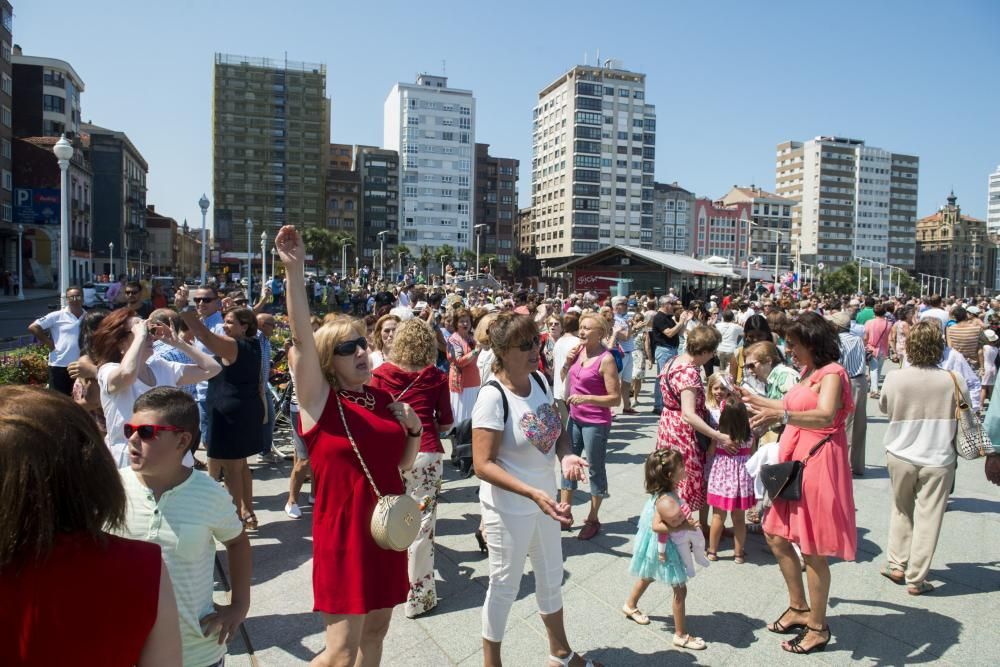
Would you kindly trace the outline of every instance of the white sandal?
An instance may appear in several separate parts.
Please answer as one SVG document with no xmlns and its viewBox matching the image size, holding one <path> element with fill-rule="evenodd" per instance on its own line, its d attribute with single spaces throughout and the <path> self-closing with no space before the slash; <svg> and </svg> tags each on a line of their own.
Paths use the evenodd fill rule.
<svg viewBox="0 0 1000 667">
<path fill-rule="evenodd" d="M 576 655 L 575 652 L 571 651 L 566 658 L 559 658 L 552 655 L 548 656 L 550 660 L 559 664 L 563 667 L 569 667 L 572 660 Z M 594 660 L 586 659 L 585 667 L 595 667 Z"/>
<path fill-rule="evenodd" d="M 636 608 L 630 610 L 627 606 L 623 604 L 622 611 L 626 617 L 640 625 L 650 625 L 650 619 L 636 607 Z"/>
<path fill-rule="evenodd" d="M 703 639 L 699 637 L 694 637 L 689 634 L 682 638 L 675 634 L 673 638 L 673 645 L 679 648 L 693 650 L 704 650 L 707 646 Z"/>
</svg>

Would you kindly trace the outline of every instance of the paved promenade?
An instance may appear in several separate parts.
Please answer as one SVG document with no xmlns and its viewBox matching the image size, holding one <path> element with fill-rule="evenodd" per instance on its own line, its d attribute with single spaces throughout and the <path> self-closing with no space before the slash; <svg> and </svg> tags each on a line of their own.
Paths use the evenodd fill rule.
<svg viewBox="0 0 1000 667">
<path fill-rule="evenodd" d="M 671 590 L 654 583 L 640 603 L 653 622 L 644 628 L 625 619 L 620 609 L 632 583 L 628 570 L 632 539 L 644 499 L 641 464 L 655 442 L 655 417 L 649 414 L 651 384 L 649 380 L 639 416 L 616 418 L 609 445 L 608 468 L 611 495 L 602 508 L 603 532 L 589 543 L 576 540 L 576 532 L 564 533 L 565 579 L 563 590 L 568 634 L 574 649 L 609 665 L 734 665 L 871 664 L 1000 665 L 1000 489 L 986 483 L 981 462 L 960 462 L 957 485 L 948 510 L 930 578 L 937 590 L 916 598 L 878 574 L 883 564 L 891 496 L 881 443 L 886 424 L 870 400 L 866 476 L 855 481 L 859 534 L 858 561 L 833 563 L 829 622 L 835 639 L 825 652 L 806 657 L 782 653 L 779 637 L 763 628 L 787 607 L 787 599 L 780 573 L 761 536 L 750 535 L 746 565 L 734 564 L 731 540 L 723 541 L 719 559 L 689 583 L 688 620 L 690 630 L 710 644 L 705 652 L 683 652 L 672 647 Z M 255 466 L 255 494 L 261 529 L 253 541 L 254 571 L 251 613 L 246 625 L 260 665 L 306 664 L 323 646 L 321 618 L 312 612 L 310 511 L 296 522 L 283 514 L 290 465 Z M 475 479 L 460 480 L 446 463 L 446 481 L 437 523 L 438 608 L 426 617 L 409 621 L 397 607 L 385 646 L 383 665 L 428 667 L 481 664 L 480 613 L 487 585 L 487 560 L 479 552 L 473 533 L 479 521 Z M 534 580 L 528 570 L 510 618 L 503 649 L 504 663 L 511 666 L 546 665 L 547 643 L 532 593 Z M 231 646 L 230 666 L 249 665 L 245 644 L 239 638 Z M 578 525 L 585 516 L 587 497 L 578 491 L 574 511 Z"/>
</svg>

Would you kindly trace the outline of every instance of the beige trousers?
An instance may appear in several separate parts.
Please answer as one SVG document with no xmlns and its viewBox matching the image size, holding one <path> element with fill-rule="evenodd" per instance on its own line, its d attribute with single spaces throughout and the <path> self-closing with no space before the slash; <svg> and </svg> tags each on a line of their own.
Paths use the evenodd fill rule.
<svg viewBox="0 0 1000 667">
<path fill-rule="evenodd" d="M 909 585 L 925 581 L 929 571 L 955 474 L 955 466 L 937 467 L 917 466 L 887 453 L 887 464 L 893 496 L 893 506 L 891 510 L 887 554 L 890 567 L 905 571 L 905 580 Z"/>
<path fill-rule="evenodd" d="M 416 457 L 413 467 L 409 470 L 402 473 L 406 488 L 406 493 L 421 506 L 421 526 L 416 538 L 408 549 L 408 570 L 410 589 L 404 610 L 407 617 L 411 618 L 428 611 L 436 606 L 437 602 L 434 569 L 434 530 L 436 519 L 436 508 L 442 485 L 443 467 L 442 462 L 443 454 L 420 452 Z"/>
<path fill-rule="evenodd" d="M 855 403 L 855 411 L 848 416 L 845 427 L 852 473 L 858 475 L 864 474 L 865 468 L 865 453 L 866 445 L 868 385 L 867 379 L 863 375 L 850 380 L 852 397 Z"/>
</svg>

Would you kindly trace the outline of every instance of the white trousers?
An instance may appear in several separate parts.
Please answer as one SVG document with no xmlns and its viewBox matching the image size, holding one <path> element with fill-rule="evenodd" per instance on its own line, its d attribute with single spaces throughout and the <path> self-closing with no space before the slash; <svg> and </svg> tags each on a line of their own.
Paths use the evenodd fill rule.
<svg viewBox="0 0 1000 667">
<path fill-rule="evenodd" d="M 535 580 L 535 594 L 540 614 L 552 614 L 562 609 L 561 587 L 563 578 L 563 559 L 559 523 L 540 511 L 530 515 L 512 515 L 498 512 L 482 503 L 481 508 L 489 554 L 489 587 L 482 613 L 483 637 L 489 641 L 501 643 L 510 611 L 519 589 L 526 559 L 530 558 Z"/>
<path fill-rule="evenodd" d="M 405 606 L 405 615 L 411 618 L 428 611 L 437 605 L 434 569 L 434 546 L 433 542 L 437 503 L 441 490 L 443 469 L 442 462 L 443 454 L 420 452 L 416 457 L 412 469 L 403 472 L 403 478 L 406 485 L 406 493 L 421 506 L 421 526 L 416 538 L 408 549 L 408 572 L 410 588 Z"/>
</svg>

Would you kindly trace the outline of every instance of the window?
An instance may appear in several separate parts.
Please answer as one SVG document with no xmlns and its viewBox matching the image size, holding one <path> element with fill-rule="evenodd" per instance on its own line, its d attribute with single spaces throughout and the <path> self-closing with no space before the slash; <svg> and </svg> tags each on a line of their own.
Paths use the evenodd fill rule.
<svg viewBox="0 0 1000 667">
<path fill-rule="evenodd" d="M 0 123 L 7 127 L 10 127 L 12 123 L 11 109 L 4 105 L 0 105 Z"/>
<path fill-rule="evenodd" d="M 43 111 L 48 111 L 52 112 L 65 113 L 65 99 L 61 97 L 50 95 L 43 95 Z"/>
<path fill-rule="evenodd" d="M 3 73 L 0 79 L 0 91 L 9 95 L 13 94 L 12 93 L 12 78 L 5 73 Z"/>
<path fill-rule="evenodd" d="M 2 139 L 0 142 L 0 155 L 4 158 L 11 159 L 12 156 L 11 143 L 8 139 Z"/>
<path fill-rule="evenodd" d="M 13 189 L 12 174 L 9 170 L 2 170 L 2 185 L 4 190 L 10 191 Z"/>
</svg>

